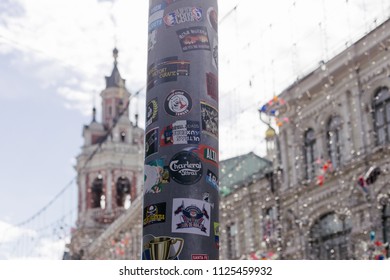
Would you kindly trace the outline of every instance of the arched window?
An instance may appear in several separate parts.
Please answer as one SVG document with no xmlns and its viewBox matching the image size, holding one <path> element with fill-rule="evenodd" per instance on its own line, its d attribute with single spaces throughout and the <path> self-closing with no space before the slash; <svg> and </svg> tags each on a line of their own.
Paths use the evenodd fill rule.
<svg viewBox="0 0 390 280">
<path fill-rule="evenodd" d="M 336 169 L 340 166 L 341 160 L 341 144 L 342 146 L 341 132 L 342 122 L 340 117 L 338 116 L 334 116 L 329 120 L 327 130 L 327 142 L 328 154 L 329 158 L 331 161 L 334 168 Z"/>
<path fill-rule="evenodd" d="M 309 243 L 309 255 L 310 259 L 322 260 L 341 259 L 349 259 L 348 248 L 348 241 L 351 230 L 351 226 L 350 221 L 346 215 L 338 215 L 334 213 L 330 213 L 317 220 L 310 230 Z"/>
<path fill-rule="evenodd" d="M 316 141 L 315 137 L 314 130 L 310 128 L 305 132 L 304 139 L 304 150 L 305 170 L 305 179 L 309 180 L 314 178 L 315 174 L 315 145 Z"/>
<path fill-rule="evenodd" d="M 118 207 L 122 207 L 129 208 L 130 204 L 131 196 L 131 191 L 130 193 L 131 187 L 130 182 L 128 178 L 124 177 L 121 176 L 117 181 L 116 186 L 116 202 Z"/>
<path fill-rule="evenodd" d="M 103 180 L 100 174 L 93 182 L 91 190 L 91 207 L 94 208 L 104 208 L 105 206 L 105 197 L 103 194 Z M 103 201 L 103 205 L 102 203 Z"/>
<path fill-rule="evenodd" d="M 374 97 L 373 103 L 374 117 L 374 126 L 376 134 L 376 145 L 382 145 L 386 143 L 390 143 L 390 95 L 388 87 L 381 87 L 377 92 Z"/>
<path fill-rule="evenodd" d="M 120 138 L 121 142 L 126 142 L 126 132 L 125 131 L 121 131 L 120 134 Z"/>
</svg>

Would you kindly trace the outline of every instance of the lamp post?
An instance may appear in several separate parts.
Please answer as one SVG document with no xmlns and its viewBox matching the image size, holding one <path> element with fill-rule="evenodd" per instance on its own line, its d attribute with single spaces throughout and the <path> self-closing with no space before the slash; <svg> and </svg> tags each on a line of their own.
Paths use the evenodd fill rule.
<svg viewBox="0 0 390 280">
<path fill-rule="evenodd" d="M 219 212 L 218 109 L 218 12 L 217 0 L 149 0 L 148 53 L 146 105 L 145 145 L 143 227 L 143 235 L 142 258 L 154 260 L 196 260 L 219 259 Z"/>
</svg>

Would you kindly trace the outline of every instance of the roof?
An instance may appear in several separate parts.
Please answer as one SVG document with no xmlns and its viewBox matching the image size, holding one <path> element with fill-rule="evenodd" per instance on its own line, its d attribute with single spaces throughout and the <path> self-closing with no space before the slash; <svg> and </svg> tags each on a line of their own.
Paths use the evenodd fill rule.
<svg viewBox="0 0 390 280">
<path fill-rule="evenodd" d="M 237 189 L 251 182 L 257 181 L 259 179 L 264 177 L 265 173 L 269 172 L 272 168 L 272 163 L 266 159 L 258 156 L 252 152 L 250 153 L 225 160 L 220 162 L 220 173 L 219 177 L 220 187 L 220 192 L 221 196 L 227 196 L 233 192 Z"/>
<path fill-rule="evenodd" d="M 108 76 L 105 77 L 106 81 L 106 89 L 112 87 L 124 88 L 125 86 L 125 79 L 122 79 L 122 78 L 117 67 L 117 63 L 118 51 L 115 47 L 113 51 L 114 63 L 114 67 L 112 71 L 111 76 L 107 77 Z"/>
<path fill-rule="evenodd" d="M 124 88 L 125 84 L 125 79 L 122 78 L 117 67 L 117 63 L 115 61 L 114 66 L 114 67 L 112 71 L 111 76 L 107 77 L 107 76 L 105 77 L 106 81 L 106 89 L 112 87 Z"/>
</svg>

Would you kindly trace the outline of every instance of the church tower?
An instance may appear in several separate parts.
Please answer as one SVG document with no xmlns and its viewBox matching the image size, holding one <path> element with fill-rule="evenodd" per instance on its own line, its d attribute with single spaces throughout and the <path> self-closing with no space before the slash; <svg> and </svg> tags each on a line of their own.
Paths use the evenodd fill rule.
<svg viewBox="0 0 390 280">
<path fill-rule="evenodd" d="M 84 126 L 82 135 L 84 139 L 81 153 L 77 157 L 77 162 L 76 166 L 78 191 L 78 213 L 76 228 L 72 234 L 71 244 L 69 246 L 71 259 L 82 259 L 92 241 L 96 239 L 114 221 L 130 207 L 133 200 L 140 195 L 143 181 L 143 145 L 144 131 L 138 127 L 138 118 L 136 114 L 136 123 L 132 123 L 129 118 L 129 113 L 131 93 L 125 88 L 125 81 L 121 76 L 118 69 L 118 49 L 113 49 L 114 65 L 111 75 L 105 78 L 107 87 L 100 94 L 102 101 L 102 111 L 101 123 L 96 120 L 96 109 L 93 107 L 91 124 Z"/>
</svg>

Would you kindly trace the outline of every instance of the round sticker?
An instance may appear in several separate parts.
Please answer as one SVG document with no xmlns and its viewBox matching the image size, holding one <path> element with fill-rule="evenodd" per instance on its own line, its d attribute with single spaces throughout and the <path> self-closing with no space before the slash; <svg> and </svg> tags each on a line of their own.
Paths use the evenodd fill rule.
<svg viewBox="0 0 390 280">
<path fill-rule="evenodd" d="M 198 156 L 194 153 L 189 151 L 181 151 L 173 156 L 169 164 L 169 169 L 170 177 L 176 182 L 181 184 L 188 185 L 194 184 L 200 180 L 202 176 L 203 168 L 202 163 Z"/>
<path fill-rule="evenodd" d="M 165 105 L 164 106 L 167 113 L 172 116 L 181 116 L 186 114 L 189 113 L 192 107 L 192 101 L 190 95 L 186 92 L 182 90 L 173 90 L 168 96 L 165 101 Z"/>
</svg>

